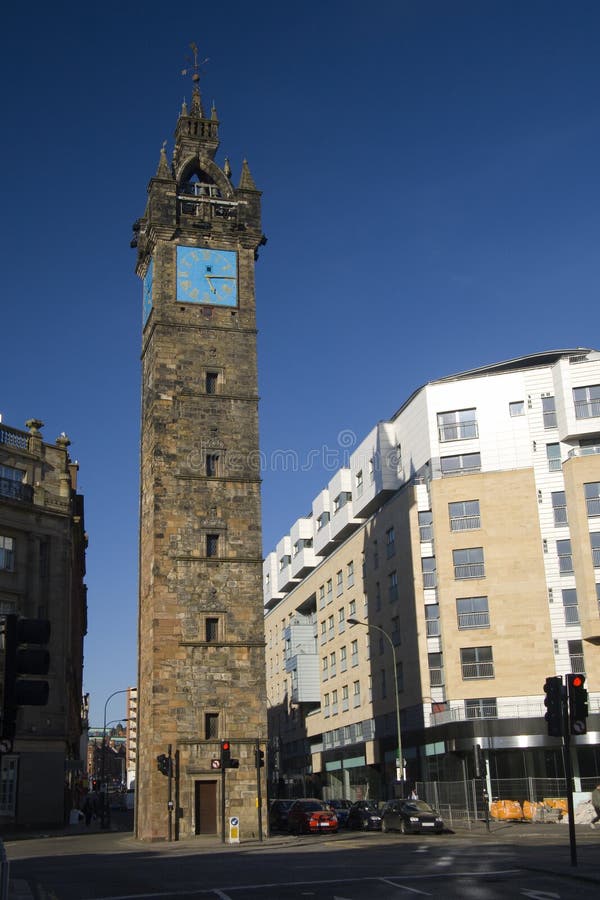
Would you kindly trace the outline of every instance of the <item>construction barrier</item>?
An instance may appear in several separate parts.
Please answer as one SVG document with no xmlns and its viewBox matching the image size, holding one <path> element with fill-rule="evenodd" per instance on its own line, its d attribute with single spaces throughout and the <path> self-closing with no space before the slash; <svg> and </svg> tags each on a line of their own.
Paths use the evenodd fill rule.
<svg viewBox="0 0 600 900">
<path fill-rule="evenodd" d="M 505 821 L 521 821 L 523 818 L 523 811 L 519 801 L 509 800 L 494 800 L 490 806 L 490 814 L 493 819 Z"/>
</svg>

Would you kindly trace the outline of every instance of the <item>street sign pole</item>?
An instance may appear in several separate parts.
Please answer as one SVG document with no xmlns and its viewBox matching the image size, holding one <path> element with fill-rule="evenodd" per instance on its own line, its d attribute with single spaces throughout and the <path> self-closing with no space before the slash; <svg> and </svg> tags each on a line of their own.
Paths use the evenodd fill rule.
<svg viewBox="0 0 600 900">
<path fill-rule="evenodd" d="M 577 866 L 577 856 L 576 837 L 574 817 L 574 807 L 572 781 L 573 781 L 571 756 L 570 747 L 570 722 L 567 693 L 567 688 L 563 686 L 561 689 L 562 713 L 563 721 L 563 755 L 566 783 L 566 787 L 568 810 L 568 816 L 570 847 L 570 857 L 572 866 Z"/>
</svg>

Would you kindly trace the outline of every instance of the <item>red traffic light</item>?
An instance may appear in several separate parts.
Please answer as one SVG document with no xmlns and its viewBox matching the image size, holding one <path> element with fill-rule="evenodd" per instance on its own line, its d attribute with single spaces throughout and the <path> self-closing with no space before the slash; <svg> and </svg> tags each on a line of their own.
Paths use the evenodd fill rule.
<svg viewBox="0 0 600 900">
<path fill-rule="evenodd" d="M 222 740 L 221 745 L 222 750 L 226 750 L 224 751 L 230 750 L 230 742 L 228 741 L 223 741 Z"/>
<path fill-rule="evenodd" d="M 584 681 L 582 677 L 578 675 L 573 675 L 575 676 L 572 676 L 571 684 L 575 687 L 582 687 L 584 682 Z"/>
</svg>

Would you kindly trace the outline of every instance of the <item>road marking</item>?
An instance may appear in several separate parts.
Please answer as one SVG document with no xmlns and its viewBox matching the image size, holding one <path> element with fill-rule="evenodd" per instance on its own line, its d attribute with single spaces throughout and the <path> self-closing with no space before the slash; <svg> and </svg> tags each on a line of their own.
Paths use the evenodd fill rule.
<svg viewBox="0 0 600 900">
<path fill-rule="evenodd" d="M 392 886 L 403 890 L 411 893 L 418 894 L 424 896 L 433 896 L 429 893 L 417 889 L 411 888 L 403 884 L 400 884 L 391 880 L 385 878 L 379 879 L 379 880 Z"/>
<path fill-rule="evenodd" d="M 532 900 L 560 900 L 560 895 L 556 893 L 552 892 L 547 892 L 535 890 L 525 890 L 520 893 Z"/>
</svg>

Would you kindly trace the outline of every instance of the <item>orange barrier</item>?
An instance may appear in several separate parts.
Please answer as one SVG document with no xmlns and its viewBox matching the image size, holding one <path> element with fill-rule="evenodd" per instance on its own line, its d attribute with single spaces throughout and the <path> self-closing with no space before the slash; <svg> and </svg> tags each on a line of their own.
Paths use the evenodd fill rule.
<svg viewBox="0 0 600 900">
<path fill-rule="evenodd" d="M 532 802 L 527 800 L 523 802 L 522 810 L 523 812 L 523 818 L 528 821 L 538 820 L 542 811 L 544 810 L 544 802 Z"/>
<path fill-rule="evenodd" d="M 543 804 L 547 807 L 560 810 L 566 815 L 568 812 L 568 803 L 566 798 L 543 798 Z"/>
<path fill-rule="evenodd" d="M 490 810 L 490 814 L 492 818 L 505 821 L 513 820 L 521 821 L 523 818 L 523 811 L 519 802 L 512 800 L 496 800 L 491 803 Z"/>
</svg>

